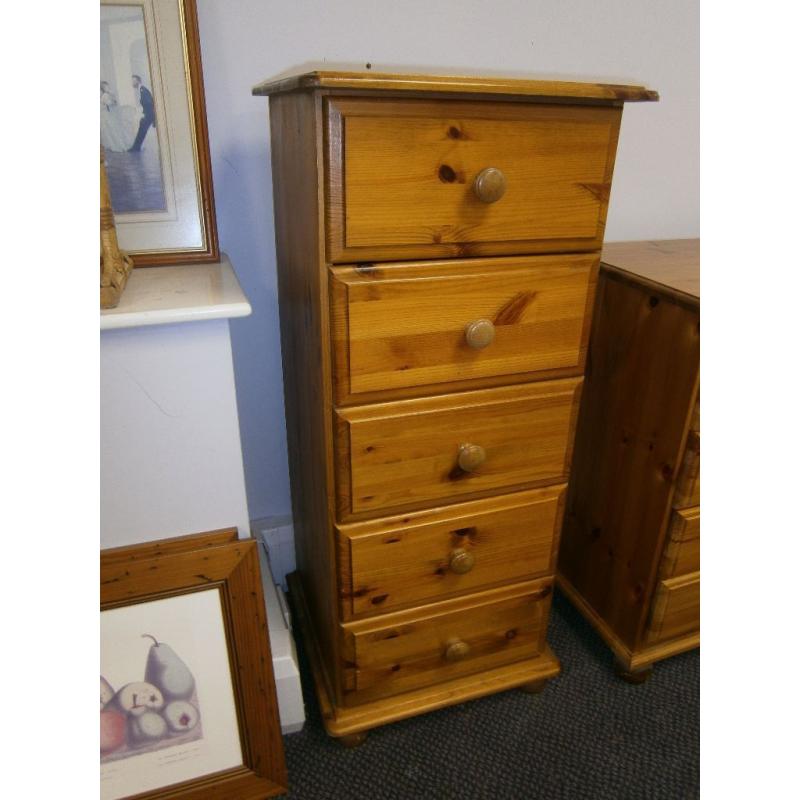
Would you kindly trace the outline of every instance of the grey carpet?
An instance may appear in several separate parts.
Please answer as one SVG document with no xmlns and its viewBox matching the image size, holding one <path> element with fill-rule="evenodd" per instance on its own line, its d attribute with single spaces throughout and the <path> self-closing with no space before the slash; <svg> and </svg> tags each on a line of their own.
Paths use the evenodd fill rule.
<svg viewBox="0 0 800 800">
<path fill-rule="evenodd" d="M 562 674 L 539 695 L 530 696 L 517 689 L 374 729 L 362 746 L 349 751 L 325 735 L 300 642 L 302 680 L 308 718 L 303 731 L 284 737 L 290 786 L 288 797 L 303 800 L 434 800 L 446 798 L 473 799 L 658 800 L 662 798 L 685 800 L 699 797 L 699 650 L 660 662 L 647 684 L 631 686 L 614 676 L 612 656 L 589 626 L 561 595 L 555 594 L 548 641 L 562 661 Z"/>
</svg>

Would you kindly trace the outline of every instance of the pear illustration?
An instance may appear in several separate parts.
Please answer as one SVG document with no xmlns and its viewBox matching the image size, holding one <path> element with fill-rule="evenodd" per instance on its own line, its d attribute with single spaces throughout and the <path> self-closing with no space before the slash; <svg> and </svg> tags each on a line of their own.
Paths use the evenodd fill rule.
<svg viewBox="0 0 800 800">
<path fill-rule="evenodd" d="M 144 634 L 142 638 L 149 638 L 153 640 L 148 655 L 145 672 L 145 680 L 159 688 L 166 700 L 184 700 L 190 698 L 194 690 L 195 682 L 193 675 L 186 665 L 168 644 L 161 643 L 152 635 Z"/>
</svg>

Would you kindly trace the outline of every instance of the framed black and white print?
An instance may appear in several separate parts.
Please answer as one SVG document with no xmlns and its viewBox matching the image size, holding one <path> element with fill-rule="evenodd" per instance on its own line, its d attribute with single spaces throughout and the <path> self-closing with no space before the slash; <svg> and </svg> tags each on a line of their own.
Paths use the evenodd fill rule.
<svg viewBox="0 0 800 800">
<path fill-rule="evenodd" d="M 133 257 L 135 266 L 162 265 L 219 260 L 195 0 L 104 0 L 100 5 L 100 140 L 104 153 L 119 246 Z"/>
</svg>

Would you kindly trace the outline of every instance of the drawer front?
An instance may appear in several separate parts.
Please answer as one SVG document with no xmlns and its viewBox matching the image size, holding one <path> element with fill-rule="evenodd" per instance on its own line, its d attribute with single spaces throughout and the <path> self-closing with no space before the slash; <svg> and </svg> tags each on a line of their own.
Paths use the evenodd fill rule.
<svg viewBox="0 0 800 800">
<path fill-rule="evenodd" d="M 337 399 L 342 402 L 352 395 L 466 380 L 563 370 L 582 371 L 588 334 L 588 305 L 593 297 L 598 261 L 597 256 L 575 255 L 440 263 L 406 263 L 332 269 L 332 311 Z"/>
<path fill-rule="evenodd" d="M 676 508 L 682 508 L 699 505 L 700 501 L 700 406 L 698 397 L 693 412 L 682 462 L 678 474 L 672 505 Z"/>
<path fill-rule="evenodd" d="M 647 636 L 648 642 L 664 641 L 681 635 L 698 631 L 700 626 L 700 572 L 695 572 L 660 582 L 653 602 L 651 620 Z"/>
<path fill-rule="evenodd" d="M 569 379 L 341 409 L 336 412 L 337 501 L 340 521 L 357 514 L 402 507 L 411 508 L 435 501 L 454 501 L 474 493 L 557 482 L 566 476 L 582 379 Z"/>
<path fill-rule="evenodd" d="M 503 583 L 515 583 L 552 573 L 556 540 L 561 518 L 565 489 L 563 485 L 456 505 L 444 510 L 428 511 L 339 527 L 340 579 L 344 613 L 348 616 L 382 613 L 402 607 L 441 600 L 451 596 Z"/>
<path fill-rule="evenodd" d="M 600 249 L 622 109 L 514 103 L 407 100 L 335 99 L 327 104 L 328 249 L 331 261 L 472 255 Z M 505 191 L 498 199 L 487 179 L 486 169 L 500 170 Z"/>
<path fill-rule="evenodd" d="M 386 615 L 368 623 L 353 623 L 343 626 L 343 644 L 346 663 L 343 673 L 345 704 L 355 704 L 440 682 L 535 656 L 542 652 L 552 592 L 552 580 L 548 579 L 507 589 L 483 593 L 469 601 L 443 603 L 400 614 Z"/>
<path fill-rule="evenodd" d="M 678 575 L 700 571 L 700 507 L 695 507 L 673 511 L 670 526 L 667 543 L 665 548 L 659 575 L 661 579 L 668 579 Z"/>
</svg>

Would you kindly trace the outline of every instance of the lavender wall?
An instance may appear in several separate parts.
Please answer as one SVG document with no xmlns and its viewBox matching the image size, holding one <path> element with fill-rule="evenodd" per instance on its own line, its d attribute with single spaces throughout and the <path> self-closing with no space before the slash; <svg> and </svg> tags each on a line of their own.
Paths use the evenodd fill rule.
<svg viewBox="0 0 800 800">
<path fill-rule="evenodd" d="M 607 228 L 607 240 L 698 237 L 699 233 L 699 4 L 697 0 L 558 0 L 482 0 L 384 2 L 380 0 L 288 0 L 284 2 L 198 0 L 201 39 L 219 231 L 222 248 L 229 254 L 254 310 L 251 317 L 231 321 L 243 450 L 250 515 L 256 518 L 290 511 L 283 407 L 266 99 L 250 96 L 251 86 L 286 69 L 301 65 L 360 68 L 370 61 L 374 70 L 477 72 L 643 83 L 660 91 L 662 102 L 625 107 Z"/>
</svg>

